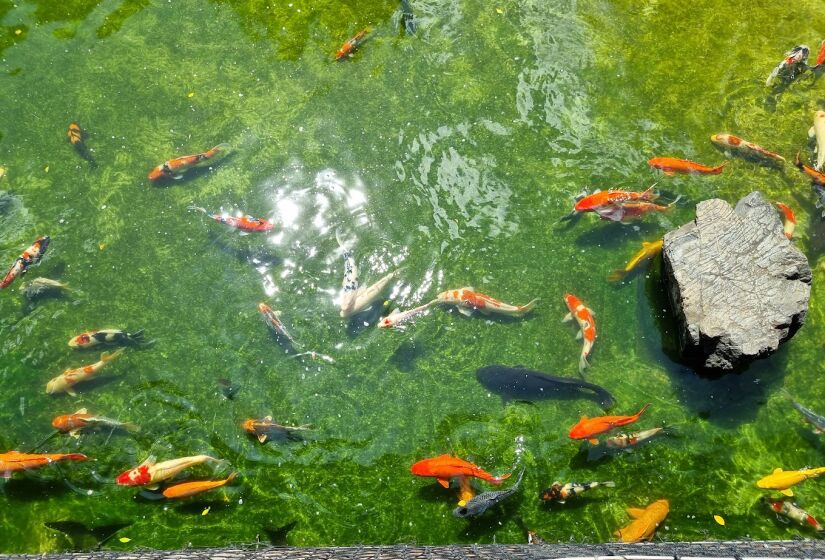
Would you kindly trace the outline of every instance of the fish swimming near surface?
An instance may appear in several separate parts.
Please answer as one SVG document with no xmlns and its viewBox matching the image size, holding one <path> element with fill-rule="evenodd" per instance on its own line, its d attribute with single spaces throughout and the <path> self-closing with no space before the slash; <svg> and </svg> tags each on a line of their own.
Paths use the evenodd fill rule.
<svg viewBox="0 0 825 560">
<path fill-rule="evenodd" d="M 787 205 L 781 202 L 776 202 L 774 203 L 784 216 L 784 234 L 788 239 L 792 239 L 796 224 L 796 219 L 793 210 Z"/>
<path fill-rule="evenodd" d="M 165 162 L 151 170 L 148 175 L 148 179 L 153 182 L 165 179 L 173 179 L 178 180 L 182 178 L 185 172 L 211 159 L 220 154 L 226 153 L 229 148 L 228 144 L 222 143 L 207 151 L 196 154 L 183 156 L 172 159 Z"/>
<path fill-rule="evenodd" d="M 264 232 L 272 230 L 275 226 L 272 222 L 262 218 L 255 218 L 248 215 L 238 216 L 234 216 L 224 213 L 216 214 L 210 213 L 205 209 L 194 205 L 187 208 L 190 210 L 201 212 L 211 219 L 228 226 L 248 233 L 257 232 Z"/>
<path fill-rule="evenodd" d="M 642 247 L 628 262 L 623 269 L 619 269 L 612 271 L 608 277 L 608 281 L 613 282 L 621 281 L 629 274 L 634 271 L 639 264 L 661 253 L 663 245 L 663 238 L 653 242 L 642 242 Z"/>
<path fill-rule="evenodd" d="M 226 479 L 213 481 L 195 481 L 182 483 L 169 486 L 163 490 L 162 495 L 168 499 L 180 499 L 189 497 L 225 486 L 232 482 L 236 477 L 238 473 L 232 472 Z"/>
<path fill-rule="evenodd" d="M 604 220 L 626 223 L 640 218 L 649 213 L 657 212 L 662 213 L 670 211 L 682 196 L 680 194 L 674 201 L 666 205 L 657 204 L 652 202 L 640 201 L 628 202 L 618 205 L 610 206 L 597 210 L 596 213 Z"/>
<path fill-rule="evenodd" d="M 817 477 L 825 472 L 825 467 L 818 468 L 805 468 L 794 471 L 785 471 L 780 468 L 775 469 L 772 474 L 764 477 L 756 483 L 757 487 L 764 489 L 778 490 L 783 494 L 787 496 L 794 496 L 791 487 L 808 479 Z"/>
<path fill-rule="evenodd" d="M 50 242 L 50 236 L 43 236 L 36 239 L 34 243 L 21 254 L 14 262 L 7 273 L 0 282 L 0 289 L 6 288 L 17 278 L 25 274 L 30 266 L 39 263 L 45 254 Z"/>
<path fill-rule="evenodd" d="M 208 462 L 220 462 L 220 460 L 207 455 L 195 455 L 157 463 L 155 457 L 151 456 L 138 466 L 124 472 L 116 477 L 116 484 L 124 486 L 142 486 L 151 490 L 157 488 L 160 482 L 167 480 L 175 476 L 180 472 L 191 467 Z"/>
<path fill-rule="evenodd" d="M 75 122 L 71 122 L 67 131 L 67 136 L 68 140 L 78 154 L 89 163 L 92 167 L 96 167 L 96 162 L 85 142 L 86 136 L 82 128 Z"/>
<path fill-rule="evenodd" d="M 818 171 L 812 167 L 805 164 L 801 160 L 800 153 L 798 152 L 795 159 L 795 166 L 799 168 L 801 172 L 808 176 L 812 183 L 817 186 L 825 187 L 825 173 Z"/>
<path fill-rule="evenodd" d="M 786 54 L 784 59 L 772 70 L 766 81 L 765 85 L 769 87 L 773 84 L 774 80 L 778 77 L 785 83 L 791 82 L 808 69 L 807 62 L 810 50 L 808 46 L 804 45 L 798 45 Z"/>
<path fill-rule="evenodd" d="M 54 394 L 64 392 L 72 396 L 77 396 L 74 387 L 78 383 L 90 380 L 95 377 L 102 368 L 109 362 L 115 359 L 125 351 L 123 347 L 111 353 L 105 352 L 101 354 L 99 361 L 94 363 L 77 368 L 71 368 L 67 369 L 61 374 L 49 381 L 46 386 L 46 390 L 47 394 Z"/>
<path fill-rule="evenodd" d="M 433 300 L 425 304 L 408 310 L 402 311 L 396 309 L 388 315 L 380 319 L 377 325 L 378 328 L 390 328 L 403 329 L 407 323 L 411 322 L 428 312 L 432 306 L 438 303 L 438 300 Z"/>
<path fill-rule="evenodd" d="M 453 511 L 453 516 L 461 518 L 473 517 L 480 515 L 493 506 L 500 503 L 507 498 L 515 493 L 519 490 L 525 470 L 523 468 L 514 485 L 506 490 L 484 492 L 475 496 L 465 503 L 460 503 Z"/>
<path fill-rule="evenodd" d="M 416 19 L 411 7 L 409 0 L 401 0 L 401 18 L 405 28 L 406 33 L 409 35 L 415 34 L 417 27 Z"/>
<path fill-rule="evenodd" d="M 83 408 L 72 414 L 56 416 L 52 422 L 52 426 L 60 432 L 69 434 L 74 437 L 79 437 L 80 432 L 86 430 L 94 430 L 102 428 L 117 429 L 122 429 L 131 432 L 139 431 L 139 427 L 133 423 L 123 422 L 100 416 L 89 414 L 87 409 Z"/>
<path fill-rule="evenodd" d="M 307 351 L 296 354 L 292 354 L 291 358 L 297 358 L 306 357 L 314 361 L 320 360 L 330 364 L 335 364 L 336 360 L 331 356 L 314 351 Z"/>
<path fill-rule="evenodd" d="M 571 428 L 568 436 L 572 439 L 585 439 L 594 445 L 598 443 L 597 436 L 607 432 L 615 428 L 627 425 L 636 422 L 649 407 L 650 403 L 644 405 L 638 413 L 628 416 L 602 416 L 591 418 L 582 416 L 578 423 Z"/>
<path fill-rule="evenodd" d="M 580 379 L 555 376 L 528 369 L 523 366 L 509 367 L 496 364 L 480 368 L 476 372 L 476 377 L 483 386 L 507 399 L 514 399 L 531 401 L 570 396 L 574 397 L 589 398 L 596 401 L 604 409 L 608 409 L 615 405 L 615 399 L 607 390 L 600 386 Z"/>
<path fill-rule="evenodd" d="M 819 434 L 825 432 L 825 417 L 824 417 L 805 407 L 791 398 L 787 391 L 782 390 L 790 400 L 793 407 L 802 414 L 803 418 L 809 423 L 814 426 L 814 433 Z"/>
<path fill-rule="evenodd" d="M 412 474 L 422 477 L 434 477 L 442 487 L 448 488 L 450 479 L 462 477 L 475 477 L 497 486 L 512 475 L 510 473 L 497 477 L 485 471 L 474 464 L 454 456 L 444 454 L 436 457 L 421 460 L 412 465 L 410 470 Z"/>
<path fill-rule="evenodd" d="M 16 451 L 10 451 L 5 453 L 0 453 L 0 477 L 8 479 L 13 472 L 36 469 L 43 467 L 50 464 L 62 461 L 85 461 L 88 459 L 86 455 L 79 453 L 57 454 L 45 454 L 23 453 Z"/>
<path fill-rule="evenodd" d="M 358 271 L 352 252 L 346 246 L 336 232 L 336 237 L 342 250 L 345 263 L 345 269 L 342 285 L 343 291 L 340 304 L 340 317 L 348 318 L 364 311 L 379 299 L 389 285 L 400 274 L 401 268 L 389 273 L 369 287 L 362 287 L 359 282 Z"/>
<path fill-rule="evenodd" d="M 475 309 L 486 315 L 497 314 L 513 317 L 523 316 L 533 310 L 539 299 L 534 299 L 524 305 L 511 305 L 476 291 L 471 287 L 445 291 L 439 294 L 436 299 L 439 303 L 457 306 L 458 311 L 466 316 L 470 316 Z"/>
<path fill-rule="evenodd" d="M 244 421 L 243 428 L 246 432 L 256 437 L 260 443 L 265 443 L 272 439 L 278 439 L 282 440 L 287 439 L 298 440 L 302 439 L 300 433 L 311 429 L 309 425 L 293 426 L 280 425 L 274 422 L 272 416 L 267 416 L 262 419 L 248 419 Z"/>
<path fill-rule="evenodd" d="M 651 541 L 657 528 L 664 520 L 669 512 L 669 502 L 663 498 L 654 502 L 645 508 L 628 508 L 626 511 L 633 521 L 625 527 L 619 529 L 614 533 L 623 543 L 634 543 L 643 540 Z"/>
<path fill-rule="evenodd" d="M 601 482 L 580 483 L 572 482 L 562 485 L 558 480 L 548 488 L 542 491 L 540 495 L 541 499 L 547 501 L 554 501 L 564 505 L 569 498 L 574 498 L 587 491 L 599 487 L 615 487 L 615 483 L 611 481 Z"/>
<path fill-rule="evenodd" d="M 595 313 L 590 309 L 575 295 L 568 293 L 564 295 L 564 300 L 569 311 L 563 319 L 563 323 L 574 320 L 578 323 L 579 329 L 576 338 L 584 340 L 579 362 L 579 373 L 583 374 L 584 369 L 589 366 L 587 359 L 592 350 L 596 337 Z"/>
<path fill-rule="evenodd" d="M 604 442 L 605 447 L 609 449 L 626 450 L 636 447 L 656 437 L 665 433 L 665 428 L 660 427 L 649 429 L 634 433 L 617 435 L 606 438 Z"/>
<path fill-rule="evenodd" d="M 711 167 L 688 160 L 670 157 L 657 157 L 649 160 L 648 164 L 652 167 L 663 171 L 666 176 L 673 176 L 677 174 L 685 174 L 716 175 L 721 174 L 728 163 L 727 161 L 715 167 Z"/>
<path fill-rule="evenodd" d="M 354 53 L 364 41 L 366 36 L 370 32 L 369 28 L 364 28 L 353 37 L 346 41 L 336 53 L 335 57 L 336 61 L 341 61 L 348 57 L 352 57 Z"/>
<path fill-rule="evenodd" d="M 603 212 L 627 202 L 640 201 L 652 201 L 658 198 L 658 194 L 654 191 L 655 184 L 643 191 L 639 192 L 633 191 L 617 190 L 597 191 L 591 194 L 583 196 L 577 200 L 574 206 L 574 213 L 593 212 Z"/>
<path fill-rule="evenodd" d="M 67 285 L 58 281 L 42 277 L 38 277 L 31 281 L 21 285 L 19 289 L 20 293 L 29 301 L 33 301 L 39 298 L 62 294 L 72 290 Z"/>
<path fill-rule="evenodd" d="M 70 339 L 68 343 L 69 347 L 82 349 L 91 348 L 100 345 L 123 345 L 140 344 L 144 343 L 144 332 L 142 329 L 131 333 L 117 329 L 101 329 L 101 330 L 85 332 Z"/>
<path fill-rule="evenodd" d="M 296 347 L 298 346 L 297 342 L 293 338 L 286 329 L 280 320 L 277 312 L 273 311 L 271 307 L 262 302 L 258 304 L 258 308 L 266 323 L 275 334 L 290 344 Z"/>
<path fill-rule="evenodd" d="M 781 155 L 770 151 L 754 143 L 750 142 L 731 134 L 723 133 L 718 133 L 710 137 L 712 143 L 717 147 L 732 154 L 736 154 L 746 159 L 765 161 L 774 164 L 784 164 L 786 160 Z"/>
<path fill-rule="evenodd" d="M 815 139 L 816 144 L 815 149 L 817 157 L 816 162 L 813 166 L 815 170 L 820 172 L 823 171 L 823 164 L 825 164 L 825 111 L 819 110 L 815 113 L 813 125 L 808 132 L 809 137 Z"/>
<path fill-rule="evenodd" d="M 778 500 L 762 497 L 767 506 L 779 516 L 792 520 L 803 526 L 808 526 L 819 532 L 825 531 L 820 523 L 812 516 L 796 504 L 792 503 L 788 500 Z"/>
</svg>

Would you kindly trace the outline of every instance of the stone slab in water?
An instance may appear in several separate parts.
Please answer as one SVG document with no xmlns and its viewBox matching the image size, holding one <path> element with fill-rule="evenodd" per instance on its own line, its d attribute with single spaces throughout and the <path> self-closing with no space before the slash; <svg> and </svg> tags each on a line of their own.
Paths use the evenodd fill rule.
<svg viewBox="0 0 825 560">
<path fill-rule="evenodd" d="M 778 212 L 760 193 L 754 192 L 739 201 L 735 209 L 721 199 L 706 200 L 697 204 L 695 220 L 665 235 L 663 248 L 665 281 L 679 326 L 680 348 L 683 360 L 708 370 L 727 371 L 738 369 L 755 359 L 770 356 L 802 326 L 807 312 L 812 276 L 807 259 L 783 233 L 783 225 Z"/>
</svg>

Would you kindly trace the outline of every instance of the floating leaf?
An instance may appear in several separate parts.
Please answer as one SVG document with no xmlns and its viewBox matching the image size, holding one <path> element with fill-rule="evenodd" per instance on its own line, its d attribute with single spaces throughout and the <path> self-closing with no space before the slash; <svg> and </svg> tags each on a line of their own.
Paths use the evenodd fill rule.
<svg viewBox="0 0 825 560">
<path fill-rule="evenodd" d="M 201 515 L 204 516 L 208 515 L 208 514 L 210 511 L 211 507 L 207 507 L 202 511 Z"/>
<path fill-rule="evenodd" d="M 188 98 L 192 98 L 194 96 L 194 92 L 188 92 L 187 95 Z"/>
<path fill-rule="evenodd" d="M 714 515 L 713 517 L 714 519 L 719 525 L 724 526 L 725 524 L 725 520 L 722 516 L 718 515 Z"/>
<path fill-rule="evenodd" d="M 504 10 L 502 8 L 498 7 L 495 9 L 498 14 L 503 14 L 504 12 Z"/>
<path fill-rule="evenodd" d="M 131 539 L 127 537 L 120 537 L 119 540 L 122 543 L 127 543 L 131 541 Z"/>
</svg>

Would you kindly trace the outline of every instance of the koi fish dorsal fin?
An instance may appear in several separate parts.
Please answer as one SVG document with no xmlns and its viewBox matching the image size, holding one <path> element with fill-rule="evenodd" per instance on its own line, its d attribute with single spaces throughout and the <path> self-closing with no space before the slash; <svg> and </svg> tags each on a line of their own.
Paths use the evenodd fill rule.
<svg viewBox="0 0 825 560">
<path fill-rule="evenodd" d="M 268 437 L 266 434 L 259 434 L 257 437 L 260 443 L 265 444 L 268 438 Z"/>
<path fill-rule="evenodd" d="M 156 462 L 156 458 L 154 455 L 150 455 L 138 466 L 153 466 Z"/>
<path fill-rule="evenodd" d="M 274 421 L 273 420 L 273 417 L 271 415 L 267 415 L 269 416 L 264 417 L 264 420 L 270 422 Z"/>
<path fill-rule="evenodd" d="M 82 408 L 78 410 L 73 414 L 87 414 L 88 412 L 86 408 Z"/>
<path fill-rule="evenodd" d="M 788 497 L 793 497 L 794 493 L 793 492 L 790 488 L 782 490 L 779 492 Z"/>
<path fill-rule="evenodd" d="M 641 508 L 627 508 L 626 511 L 629 516 L 633 519 L 637 519 L 641 517 L 645 512 L 645 509 Z"/>
<path fill-rule="evenodd" d="M 438 478 L 437 481 L 441 486 L 445 488 L 449 488 L 449 484 L 450 484 L 448 479 Z"/>
</svg>

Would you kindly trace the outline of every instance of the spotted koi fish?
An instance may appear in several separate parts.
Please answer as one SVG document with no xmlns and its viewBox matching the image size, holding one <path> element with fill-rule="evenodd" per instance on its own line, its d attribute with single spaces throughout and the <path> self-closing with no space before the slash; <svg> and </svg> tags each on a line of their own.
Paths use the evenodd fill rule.
<svg viewBox="0 0 825 560">
<path fill-rule="evenodd" d="M 765 86 L 770 87 L 777 77 L 781 77 L 783 81 L 790 82 L 807 70 L 807 61 L 810 49 L 805 45 L 798 45 L 788 52 L 785 57 L 772 71 L 768 77 Z"/>
<path fill-rule="evenodd" d="M 543 490 L 540 496 L 544 501 L 555 501 L 563 505 L 569 498 L 574 498 L 587 491 L 597 487 L 615 487 L 615 483 L 611 481 L 601 482 L 581 483 L 571 482 L 563 485 L 557 481 L 548 488 Z"/>
<path fill-rule="evenodd" d="M 389 273 L 370 286 L 366 287 L 360 286 L 357 267 L 352 253 L 346 246 L 336 232 L 336 237 L 343 252 L 345 267 L 342 285 L 343 292 L 340 303 L 340 314 L 341 318 L 347 318 L 362 312 L 369 308 L 373 303 L 379 299 L 389 285 L 400 274 L 401 268 Z"/>
<path fill-rule="evenodd" d="M 784 226 L 784 233 L 788 240 L 792 238 L 796 225 L 795 214 L 791 208 L 782 202 L 775 202 L 776 205 L 782 213 L 785 219 Z"/>
<path fill-rule="evenodd" d="M 582 301 L 576 296 L 568 293 L 564 295 L 564 300 L 570 312 L 563 318 L 563 322 L 567 322 L 575 319 L 578 324 L 580 329 L 576 337 L 578 339 L 583 339 L 583 345 L 580 357 L 579 366 L 579 372 L 583 373 L 584 369 L 589 366 L 587 359 L 592 350 L 596 337 L 595 313 L 590 309 L 584 305 Z"/>
<path fill-rule="evenodd" d="M 796 522 L 803 526 L 809 526 L 818 532 L 825 531 L 819 522 L 811 515 L 797 505 L 787 500 L 780 500 L 765 498 L 764 501 L 772 511 L 781 516 Z"/>
<path fill-rule="evenodd" d="M 138 466 L 122 473 L 116 478 L 116 484 L 124 486 L 142 486 L 150 489 L 156 489 L 162 481 L 172 478 L 185 469 L 207 462 L 220 462 L 220 460 L 207 455 L 195 455 L 157 463 L 155 457 L 151 456 Z"/>
<path fill-rule="evenodd" d="M 206 209 L 196 206 L 188 206 L 189 210 L 200 211 L 208 217 L 218 222 L 239 230 L 247 232 L 263 232 L 271 230 L 275 227 L 273 223 L 261 218 L 257 218 L 247 215 L 238 217 L 229 215 L 224 213 L 218 214 L 209 213 Z"/>
<path fill-rule="evenodd" d="M 534 299 L 524 305 L 514 305 L 508 304 L 479 292 L 474 291 L 472 287 L 466 287 L 455 290 L 448 290 L 439 294 L 435 300 L 439 303 L 457 306 L 458 311 L 464 315 L 471 316 L 473 311 L 477 310 L 486 315 L 497 314 L 514 317 L 528 314 L 540 300 Z"/>
<path fill-rule="evenodd" d="M 143 343 L 143 329 L 130 333 L 117 329 L 101 329 L 101 330 L 85 332 L 70 339 L 68 345 L 73 348 L 85 349 L 104 344 L 109 345 L 121 345 L 138 344 Z"/>
<path fill-rule="evenodd" d="M 64 392 L 72 396 L 77 396 L 73 386 L 78 383 L 90 380 L 109 362 L 115 359 L 125 351 L 123 347 L 112 353 L 104 352 L 100 357 L 100 361 L 78 368 L 71 368 L 67 369 L 61 374 L 48 382 L 46 388 L 47 394 L 52 394 Z"/>
<path fill-rule="evenodd" d="M 39 263 L 47 250 L 50 240 L 49 235 L 40 237 L 16 259 L 0 283 L 0 289 L 6 288 L 17 278 L 25 274 L 30 266 Z"/>
<path fill-rule="evenodd" d="M 380 319 L 377 325 L 378 328 L 392 328 L 403 329 L 405 324 L 412 321 L 422 315 L 428 312 L 431 307 L 440 302 L 436 299 L 425 304 L 402 312 L 396 309 L 387 316 Z"/>
<path fill-rule="evenodd" d="M 742 139 L 734 135 L 725 133 L 720 133 L 710 136 L 711 142 L 719 148 L 727 152 L 735 153 L 745 158 L 766 160 L 775 163 L 784 164 L 786 160 L 781 155 L 770 151 L 754 143 Z"/>
<path fill-rule="evenodd" d="M 213 148 L 204 152 L 196 154 L 183 156 L 169 160 L 154 168 L 148 175 L 149 181 L 158 181 L 162 179 L 173 179 L 177 180 L 182 178 L 185 172 L 211 159 L 217 155 L 226 152 L 229 148 L 228 144 L 219 144 Z"/>
<path fill-rule="evenodd" d="M 271 307 L 262 302 L 258 304 L 258 308 L 266 323 L 277 336 L 282 338 L 294 346 L 298 346 L 297 342 L 292 337 L 288 332 L 279 318 L 277 312 L 273 311 Z"/>
<path fill-rule="evenodd" d="M 364 28 L 353 37 L 346 41 L 336 53 L 335 57 L 336 61 L 340 61 L 348 57 L 352 57 L 354 53 L 364 41 L 366 35 L 370 32 L 369 28 Z"/>
</svg>

